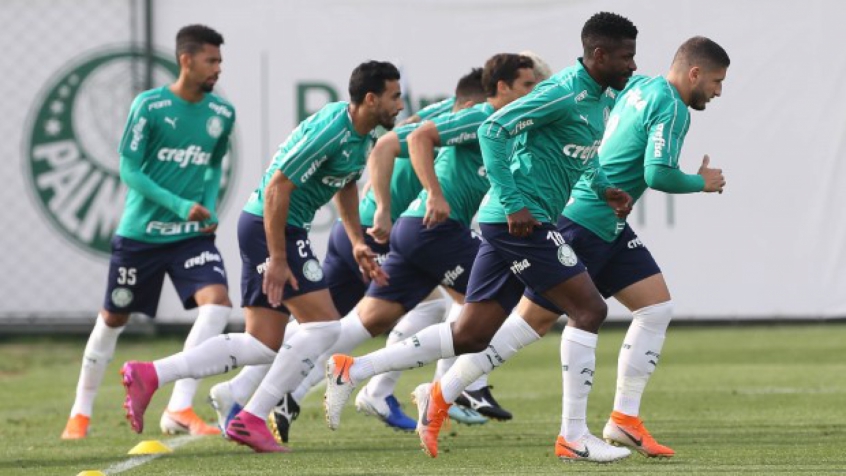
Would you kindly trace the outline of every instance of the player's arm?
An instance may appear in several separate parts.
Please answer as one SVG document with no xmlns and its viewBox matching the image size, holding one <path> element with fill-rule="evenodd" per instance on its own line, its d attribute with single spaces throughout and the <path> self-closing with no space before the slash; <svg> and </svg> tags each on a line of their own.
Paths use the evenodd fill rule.
<svg viewBox="0 0 846 476">
<path fill-rule="evenodd" d="M 397 124 L 399 126 L 417 123 L 436 117 L 453 109 L 455 102 L 455 97 L 451 97 L 429 105 Z"/>
<path fill-rule="evenodd" d="M 391 131 L 379 138 L 371 151 L 368 161 L 370 180 L 370 186 L 374 193 L 376 205 L 373 221 L 373 226 L 366 231 L 378 242 L 384 243 L 388 241 L 392 227 L 391 216 L 391 182 L 395 159 L 400 154 L 402 147 L 400 138 L 397 131 Z"/>
<path fill-rule="evenodd" d="M 675 116 L 678 112 L 674 109 L 664 113 L 656 114 L 654 119 L 647 118 L 647 128 L 648 132 L 644 164 L 644 179 L 648 187 L 667 193 L 680 194 L 703 192 L 722 192 L 725 181 L 721 169 L 709 169 L 710 158 L 706 155 L 697 174 L 687 174 L 679 169 L 679 158 L 686 131 L 682 124 L 686 122 Z"/>
<path fill-rule="evenodd" d="M 604 200 L 614 211 L 616 216 L 621 219 L 625 219 L 632 210 L 633 200 L 631 196 L 623 190 L 614 186 L 608 179 L 603 170 L 600 164 L 598 156 L 594 156 L 587 164 L 587 168 L 583 175 L 589 186 L 594 193 L 600 200 Z"/>
<path fill-rule="evenodd" d="M 288 266 L 286 242 L 286 228 L 291 196 L 297 187 L 283 172 L 277 170 L 272 176 L 265 188 L 264 192 L 265 196 L 263 213 L 264 217 L 264 225 L 269 256 L 263 278 L 263 292 L 267 295 L 269 303 L 275 307 L 281 305 L 283 298 L 283 289 L 288 282 L 294 289 L 298 289 L 298 282 Z"/>
<path fill-rule="evenodd" d="M 514 101 L 488 118 L 478 129 L 478 139 L 491 188 L 498 193 L 502 205 L 508 218 L 509 233 L 519 237 L 528 236 L 539 223 L 531 214 L 524 203 L 522 194 L 517 187 L 510 168 L 509 154 L 507 149 L 508 141 L 518 135 L 549 123 L 565 116 L 566 109 L 573 100 L 569 97 L 556 97 L 554 86 L 540 90 L 536 89 L 528 95 Z"/>
<path fill-rule="evenodd" d="M 206 170 L 204 176 L 204 189 L 202 201 L 202 205 L 209 211 L 210 217 L 205 223 L 206 225 L 201 231 L 207 233 L 211 233 L 216 230 L 218 222 L 218 217 L 216 213 L 217 200 L 221 186 L 223 157 L 228 153 L 229 141 L 229 136 L 232 130 L 227 130 L 219 139 L 211 158 L 209 166 Z"/>
<path fill-rule="evenodd" d="M 189 200 L 185 199 L 162 187 L 142 171 L 142 165 L 148 150 L 149 138 L 152 132 L 153 119 L 145 107 L 146 100 L 140 95 L 133 103 L 122 139 L 119 147 L 120 159 L 119 167 L 121 180 L 129 187 L 140 194 L 145 198 L 171 211 L 184 220 L 208 219 L 200 213 L 192 213 L 195 203 Z"/>
<path fill-rule="evenodd" d="M 365 283 L 372 279 L 379 285 L 386 285 L 387 277 L 376 262 L 376 255 L 365 242 L 361 227 L 358 205 L 359 201 L 357 185 L 355 181 L 350 181 L 336 193 L 334 198 L 344 229 L 352 244 L 353 254 L 362 271 Z"/>
</svg>

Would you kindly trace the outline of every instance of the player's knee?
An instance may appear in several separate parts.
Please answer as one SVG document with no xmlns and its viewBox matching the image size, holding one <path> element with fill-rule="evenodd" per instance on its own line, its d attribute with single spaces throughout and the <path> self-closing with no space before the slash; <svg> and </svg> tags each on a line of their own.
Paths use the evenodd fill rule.
<svg viewBox="0 0 846 476">
<path fill-rule="evenodd" d="M 471 330 L 466 328 L 454 327 L 453 336 L 453 344 L 456 354 L 477 353 L 485 350 L 490 343 L 492 336 L 482 332 Z"/>
<path fill-rule="evenodd" d="M 116 328 L 125 326 L 128 322 L 130 315 L 127 313 L 116 313 L 105 310 L 101 310 L 101 315 L 103 320 L 108 327 L 112 328 Z"/>
</svg>

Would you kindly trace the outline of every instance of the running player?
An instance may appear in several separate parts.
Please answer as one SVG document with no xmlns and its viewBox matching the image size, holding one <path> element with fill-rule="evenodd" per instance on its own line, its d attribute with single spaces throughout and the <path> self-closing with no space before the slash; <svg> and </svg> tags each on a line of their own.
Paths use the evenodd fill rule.
<svg viewBox="0 0 846 476">
<path fill-rule="evenodd" d="M 615 95 L 613 89 L 622 90 L 634 70 L 637 29 L 627 18 L 602 11 L 585 22 L 581 37 L 585 57 L 538 86 L 532 93 L 490 117 L 478 130 L 491 188 L 480 209 L 479 222 L 484 240 L 474 263 L 465 308 L 455 326 L 435 325 L 393 347 L 357 359 L 336 354 L 327 363 L 327 375 L 332 375 L 326 391 L 328 420 L 335 418 L 356 382 L 386 370 L 411 367 L 436 359 L 459 354 L 476 354 L 464 356 L 436 383 L 420 385 L 414 392 L 420 414 L 418 429 L 426 453 L 437 456 L 437 436 L 449 407 L 469 383 L 495 366 L 499 366 L 520 349 L 533 342 L 553 324 L 554 320 L 536 322 L 519 309 L 510 315 L 525 287 L 531 288 L 571 315 L 564 339 L 581 345 L 575 359 L 562 347 L 564 376 L 563 399 L 566 407 L 573 400 L 586 404 L 592 378 L 596 330 L 589 327 L 604 318 L 608 308 L 579 260 L 551 222 L 562 210 L 578 178 L 587 171 L 592 192 L 622 216 L 629 212 L 631 199 L 625 192 L 610 185 L 596 162 L 596 154 Z M 556 453 L 561 459 L 606 462 L 629 456 L 629 449 L 616 448 L 591 435 L 584 424 L 584 405 L 567 417 L 581 420 L 582 428 L 574 427 L 574 436 L 556 441 Z M 508 140 L 517 137 L 509 156 Z"/>
<path fill-rule="evenodd" d="M 375 261 L 375 254 L 365 244 L 359 220 L 357 180 L 361 174 L 374 139 L 373 130 L 378 124 L 390 130 L 402 106 L 398 70 L 390 63 L 370 61 L 361 64 L 352 73 L 349 86 L 351 102 L 330 103 L 300 124 L 282 145 L 263 177 L 260 185 L 247 202 L 239 222 L 239 242 L 242 258 L 242 299 L 245 309 L 246 333 L 224 335 L 209 340 L 199 347 L 153 362 L 127 362 L 123 368 L 127 416 L 135 432 L 143 432 L 143 415 L 155 390 L 161 385 L 186 376 L 196 377 L 219 374 L 238 367 L 273 362 L 272 367 L 247 405 L 229 424 L 226 430 L 227 437 L 260 452 L 284 452 L 288 450 L 276 443 L 265 423 L 266 417 L 284 394 L 292 391 L 314 366 L 315 359 L 339 337 L 340 316 L 331 299 L 321 267 L 311 248 L 307 231 L 316 211 L 334 196 L 342 220 L 353 247 L 353 253 L 366 278 L 384 285 L 386 277 Z M 298 331 L 282 345 L 286 325 L 292 313 L 300 323 Z"/>
<path fill-rule="evenodd" d="M 170 277 L 186 309 L 199 308 L 198 316 L 185 343 L 186 350 L 224 331 L 231 310 L 224 264 L 214 242 L 218 220 L 215 209 L 222 173 L 222 160 L 228 149 L 229 136 L 235 121 L 235 111 L 231 104 L 211 92 L 220 74 L 222 36 L 213 29 L 200 25 L 190 25 L 181 29 L 176 36 L 176 54 L 180 67 L 179 77 L 173 84 L 143 92 L 134 99 L 119 150 L 121 179 L 128 187 L 125 209 L 113 240 L 105 300 L 85 349 L 74 403 L 62 439 L 81 439 L 87 436 L 95 398 L 119 337 L 133 311 L 155 317 L 165 273 Z M 167 433 L 189 432 L 194 435 L 218 434 L 218 430 L 202 421 L 191 407 L 197 384 L 197 380 L 185 379 L 177 382 L 167 408 L 161 419 L 161 429 Z"/>
<path fill-rule="evenodd" d="M 481 123 L 501 108 L 531 91 L 536 83 L 530 58 L 514 54 L 499 54 L 488 60 L 484 68 L 483 82 L 489 101 L 464 111 L 441 117 L 422 125 L 408 138 L 412 164 L 425 189 L 397 221 L 391 233 L 391 251 L 383 267 L 391 278 L 389 285 L 382 287 L 372 285 L 354 314 L 348 316 L 351 328 L 358 329 L 356 333 L 346 331 L 332 349 L 348 352 L 361 342 L 387 329 L 408 309 L 412 308 L 429 292 L 439 284 L 446 286 L 457 303 L 463 303 L 471 268 L 479 246 L 479 241 L 469 226 L 489 185 L 476 131 Z M 328 397 L 326 401 L 330 429 L 336 429 L 340 422 L 340 407 L 333 407 L 337 403 Z M 435 146 L 443 146 L 436 162 L 433 152 Z M 374 189 L 378 189 L 378 176 L 373 176 Z M 377 192 L 377 200 L 384 195 Z"/>
<path fill-rule="evenodd" d="M 367 287 L 352 253 L 352 246 L 339 220 L 332 227 L 323 267 L 324 275 L 334 303 L 340 314 L 346 316 L 363 297 Z M 270 367 L 266 365 L 246 367 L 232 380 L 215 385 L 210 392 L 210 399 L 217 412 L 220 426 L 225 429 L 229 419 L 236 415 L 258 386 Z M 363 393 L 358 406 L 365 414 L 377 416 L 391 427 L 413 432 L 417 422 L 403 413 L 397 400 L 393 395 L 393 386 L 401 373 L 396 371 L 396 375 L 384 375 L 385 381 L 371 393 Z M 317 366 L 294 392 L 287 393 L 274 408 L 269 421 L 274 435 L 281 444 L 287 443 L 292 422 L 299 415 L 300 403 L 310 389 L 323 379 L 323 367 Z M 394 328 L 389 339 L 399 340 L 443 319 L 447 306 L 447 298 L 436 289 L 430 296 L 407 314 Z M 422 187 L 408 159 L 398 161 L 390 178 L 390 202 L 394 205 L 389 213 L 389 226 L 418 194 Z M 443 108 L 448 102 L 457 111 L 484 101 L 485 97 L 481 82 L 482 70 L 478 67 L 458 81 L 454 97 L 432 105 L 419 112 L 420 117 L 427 119 L 447 112 Z M 370 188 L 358 206 L 365 242 L 377 255 L 377 262 L 382 263 L 388 252 L 388 244 L 373 239 L 373 218 L 377 211 L 374 189 Z M 375 157 L 387 154 L 407 157 L 407 136 L 420 124 L 408 124 L 388 132 L 379 139 L 371 152 L 369 163 L 373 165 Z M 296 321 L 291 321 L 286 330 L 286 339 L 290 338 L 297 329 Z M 342 319 L 342 333 L 346 319 Z"/>
<path fill-rule="evenodd" d="M 648 457 L 673 457 L 674 451 L 653 438 L 639 417 L 641 398 L 650 376 L 657 366 L 668 326 L 672 317 L 673 303 L 663 275 L 651 254 L 626 221 L 615 216 L 605 204 L 597 200 L 583 178 L 575 187 L 571 203 L 566 206 L 558 222 L 558 229 L 586 266 L 595 284 L 605 298 L 612 296 L 632 312 L 633 318 L 619 354 L 616 395 L 612 414 L 603 431 L 605 441 L 629 447 Z M 677 51 L 668 74 L 654 77 L 639 76 L 632 79 L 620 96 L 610 116 L 599 155 L 599 161 L 609 180 L 618 185 L 636 200 L 649 188 L 668 193 L 722 192 L 725 182 L 721 169 L 709 168 L 710 159 L 705 155 L 697 174 L 686 174 L 679 170 L 680 152 L 691 121 L 688 108 L 703 110 L 711 99 L 720 95 L 730 60 L 724 49 L 710 39 L 695 36 L 683 43 Z M 543 298 L 528 290 L 526 296 L 550 310 L 542 319 L 555 319 L 560 313 Z"/>
</svg>

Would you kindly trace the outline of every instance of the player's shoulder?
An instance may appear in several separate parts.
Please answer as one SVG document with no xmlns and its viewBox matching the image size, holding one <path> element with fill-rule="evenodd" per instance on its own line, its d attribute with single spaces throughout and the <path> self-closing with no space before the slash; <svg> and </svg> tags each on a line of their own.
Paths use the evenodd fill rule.
<svg viewBox="0 0 846 476">
<path fill-rule="evenodd" d="M 455 97 L 453 96 L 434 103 L 427 106 L 416 113 L 422 120 L 430 119 L 451 111 L 455 103 Z"/>
<path fill-rule="evenodd" d="M 228 119 L 234 119 L 235 113 L 235 107 L 226 99 L 214 93 L 207 93 L 207 100 L 210 109 L 212 109 L 215 113 Z"/>
<path fill-rule="evenodd" d="M 343 127 L 348 121 L 349 114 L 348 109 L 349 103 L 344 101 L 328 103 L 304 121 L 313 125 L 320 125 L 326 127 Z"/>
<path fill-rule="evenodd" d="M 166 86 L 164 86 L 144 91 L 143 91 L 136 96 L 132 104 L 132 109 L 141 112 L 147 113 L 155 110 L 169 107 L 173 105 L 173 101 L 171 99 Z"/>
</svg>

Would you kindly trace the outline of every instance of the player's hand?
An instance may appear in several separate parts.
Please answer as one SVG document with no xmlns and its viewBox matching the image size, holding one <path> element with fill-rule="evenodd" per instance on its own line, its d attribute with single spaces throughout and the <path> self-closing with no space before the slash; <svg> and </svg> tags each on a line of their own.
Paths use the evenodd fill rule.
<svg viewBox="0 0 846 476">
<path fill-rule="evenodd" d="M 617 218 L 624 219 L 628 216 L 632 209 L 633 201 L 632 197 L 626 192 L 618 188 L 608 188 L 605 192 L 605 199 L 608 204 L 614 211 Z"/>
<path fill-rule="evenodd" d="M 368 284 L 371 280 L 380 286 L 385 286 L 388 282 L 388 276 L 379 265 L 376 260 L 377 255 L 364 243 L 360 243 L 353 246 L 353 254 L 356 261 L 359 265 L 364 281 Z"/>
<path fill-rule="evenodd" d="M 385 244 L 389 241 L 392 225 L 390 214 L 377 207 L 373 217 L 373 226 L 367 229 L 366 231 L 368 235 L 372 236 L 377 243 Z"/>
<path fill-rule="evenodd" d="M 705 182 L 704 192 L 715 192 L 722 193 L 726 183 L 725 177 L 723 176 L 722 169 L 709 168 L 710 160 L 709 156 L 706 154 L 703 159 L 702 164 L 699 169 L 698 174 L 704 178 Z"/>
<path fill-rule="evenodd" d="M 215 232 L 218 226 L 218 223 L 211 223 L 206 226 L 199 229 L 200 233 L 211 234 Z"/>
<path fill-rule="evenodd" d="M 199 203 L 194 203 L 191 208 L 187 217 L 187 221 L 194 221 L 201 222 L 207 220 L 212 217 L 210 211 Z"/>
<path fill-rule="evenodd" d="M 527 237 L 533 232 L 534 228 L 540 226 L 540 222 L 536 220 L 525 206 L 524 208 L 514 213 L 507 215 L 509 233 L 518 237 Z"/>
<path fill-rule="evenodd" d="M 286 284 L 290 284 L 295 290 L 299 290 L 298 281 L 289 268 L 286 258 L 269 257 L 266 262 L 266 267 L 263 276 L 262 290 L 267 295 L 269 304 L 274 307 L 278 307 L 282 304 L 283 296 L 283 291 Z"/>
<path fill-rule="evenodd" d="M 426 212 L 423 219 L 423 223 L 428 229 L 448 219 L 451 211 L 448 203 L 442 195 L 436 195 L 429 193 L 426 203 Z"/>
</svg>

